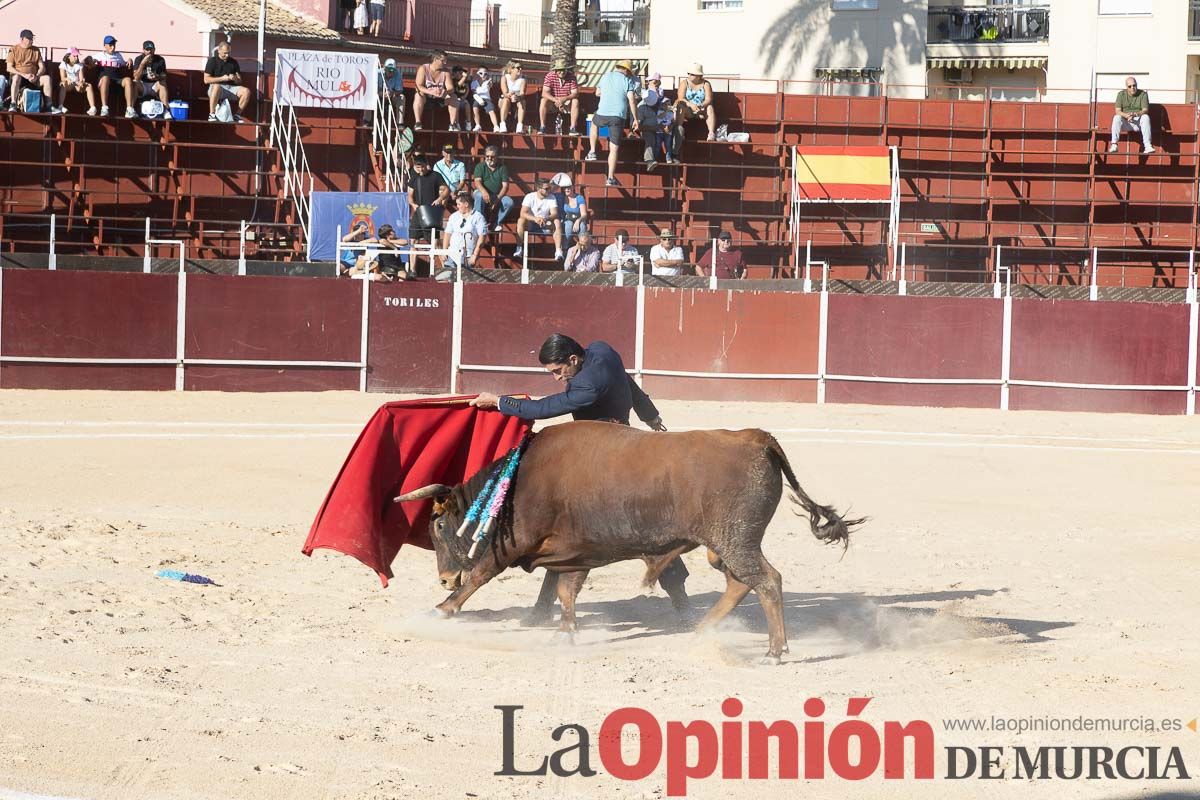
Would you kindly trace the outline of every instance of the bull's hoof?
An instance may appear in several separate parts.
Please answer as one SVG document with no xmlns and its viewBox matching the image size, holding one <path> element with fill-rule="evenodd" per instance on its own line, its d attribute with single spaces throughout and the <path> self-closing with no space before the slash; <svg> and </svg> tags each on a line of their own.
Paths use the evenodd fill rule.
<svg viewBox="0 0 1200 800">
<path fill-rule="evenodd" d="M 770 666 L 779 666 L 782 662 L 781 656 L 777 655 L 768 654 L 761 658 L 758 663 L 761 665 Z"/>
<path fill-rule="evenodd" d="M 557 646 L 573 646 L 575 643 L 575 635 L 574 631 L 557 630 L 553 636 L 551 642 Z"/>
<path fill-rule="evenodd" d="M 459 609 L 452 606 L 447 606 L 445 603 L 435 606 L 434 613 L 444 619 L 448 619 L 453 617 L 458 613 Z"/>
</svg>

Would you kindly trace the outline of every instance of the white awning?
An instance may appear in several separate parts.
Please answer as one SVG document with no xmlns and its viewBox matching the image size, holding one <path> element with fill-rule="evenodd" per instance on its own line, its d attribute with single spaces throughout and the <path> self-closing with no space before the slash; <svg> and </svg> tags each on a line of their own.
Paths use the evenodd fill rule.
<svg viewBox="0 0 1200 800">
<path fill-rule="evenodd" d="M 935 57 L 927 59 L 927 66 L 932 69 L 958 68 L 985 69 L 989 68 L 1010 69 L 1045 69 L 1049 59 L 1043 56 L 983 57 L 957 57 Z"/>
</svg>

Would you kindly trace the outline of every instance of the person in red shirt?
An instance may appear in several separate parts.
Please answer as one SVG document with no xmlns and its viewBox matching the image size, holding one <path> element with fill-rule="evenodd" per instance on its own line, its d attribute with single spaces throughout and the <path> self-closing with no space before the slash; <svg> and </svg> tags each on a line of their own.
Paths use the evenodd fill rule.
<svg viewBox="0 0 1200 800">
<path fill-rule="evenodd" d="M 732 248 L 732 237 L 729 232 L 723 231 L 717 236 L 716 271 L 716 278 L 721 279 L 731 279 L 745 277 L 746 267 L 743 256 L 740 250 Z M 713 267 L 714 256 L 711 246 L 708 251 L 702 256 L 697 265 L 700 274 L 704 276 L 711 276 Z"/>
<path fill-rule="evenodd" d="M 543 84 L 539 111 L 540 121 L 539 134 L 546 135 L 548 113 L 553 107 L 560 114 L 570 114 L 570 126 L 567 134 L 578 137 L 579 105 L 578 101 L 579 91 L 578 81 L 565 59 L 555 60 L 552 70 L 546 74 Z"/>
</svg>

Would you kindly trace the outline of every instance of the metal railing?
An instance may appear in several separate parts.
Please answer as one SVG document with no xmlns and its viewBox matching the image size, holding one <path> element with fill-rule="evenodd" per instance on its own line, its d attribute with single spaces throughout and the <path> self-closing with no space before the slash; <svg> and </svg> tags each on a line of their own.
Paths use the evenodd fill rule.
<svg viewBox="0 0 1200 800">
<path fill-rule="evenodd" d="M 402 129 L 404 114 L 403 95 L 400 95 L 400 103 L 395 102 L 390 91 L 384 87 L 378 92 L 376 107 L 372 120 L 372 144 L 374 150 L 381 158 L 384 181 L 384 190 L 388 192 L 404 191 L 406 184 L 405 180 L 407 173 L 406 163 L 400 150 L 399 137 Z"/>
<path fill-rule="evenodd" d="M 314 181 L 302 144 L 302 134 L 294 109 L 291 105 L 272 103 L 271 142 L 280 155 L 285 190 L 293 202 L 305 242 L 309 244 L 310 199 Z"/>
<path fill-rule="evenodd" d="M 498 49 L 502 51 L 540 53 L 550 53 L 552 44 L 552 23 L 539 16 L 505 13 L 498 22 Z M 486 47 L 487 20 L 484 16 L 470 19 L 470 46 L 479 48 Z"/>
<path fill-rule="evenodd" d="M 1001 4 L 990 4 L 978 6 L 929 6 L 927 44 L 950 43 L 999 43 L 1042 42 L 1048 40 L 1050 27 L 1050 9 L 1048 5 L 1036 6 Z"/>
</svg>

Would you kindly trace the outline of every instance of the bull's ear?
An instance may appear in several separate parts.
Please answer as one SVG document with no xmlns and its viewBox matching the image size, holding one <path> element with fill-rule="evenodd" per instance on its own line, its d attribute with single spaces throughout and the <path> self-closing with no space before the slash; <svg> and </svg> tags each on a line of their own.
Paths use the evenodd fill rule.
<svg viewBox="0 0 1200 800">
<path fill-rule="evenodd" d="M 401 495 L 394 498 L 393 502 L 406 502 L 425 499 L 430 497 L 441 498 L 450 494 L 452 488 L 441 484 L 431 484 L 416 490 Z"/>
</svg>

